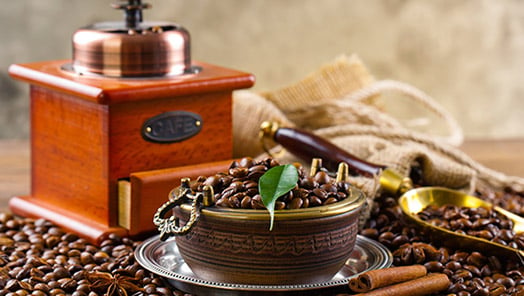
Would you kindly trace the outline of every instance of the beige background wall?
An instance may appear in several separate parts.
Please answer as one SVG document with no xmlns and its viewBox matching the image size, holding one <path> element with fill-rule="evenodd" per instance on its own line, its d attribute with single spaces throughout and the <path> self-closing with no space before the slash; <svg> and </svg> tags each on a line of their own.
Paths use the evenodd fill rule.
<svg viewBox="0 0 524 296">
<path fill-rule="evenodd" d="M 517 0 L 448 0 L 430 1 L 408 0 L 149 0 L 154 9 L 145 12 L 146 20 L 163 20 L 180 23 L 191 32 L 194 59 L 252 72 L 257 76 L 256 90 L 270 90 L 292 83 L 342 54 L 357 53 L 377 79 L 394 79 L 409 83 L 431 95 L 457 118 L 467 137 L 524 137 L 524 2 Z M 28 102 L 27 85 L 13 80 L 6 74 L 9 64 L 71 58 L 70 37 L 77 28 L 95 22 L 120 19 L 122 14 L 109 8 L 110 0 L 23 0 L 9 1 L 3 0 L 0 17 L 0 138 L 28 137 Z"/>
</svg>

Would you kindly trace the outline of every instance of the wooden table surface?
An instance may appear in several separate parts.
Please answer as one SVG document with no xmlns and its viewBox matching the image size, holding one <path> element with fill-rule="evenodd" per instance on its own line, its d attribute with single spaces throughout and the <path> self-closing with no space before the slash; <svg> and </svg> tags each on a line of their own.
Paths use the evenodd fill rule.
<svg viewBox="0 0 524 296">
<path fill-rule="evenodd" d="M 6 210 L 8 207 L 8 201 L 12 196 L 29 194 L 30 188 L 30 155 L 29 142 L 26 140 L 0 140 L 0 210 Z M 524 177 L 524 139 L 485 140 L 479 139 L 466 140 L 460 148 L 475 160 L 488 167 L 507 174 L 517 176 Z"/>
</svg>

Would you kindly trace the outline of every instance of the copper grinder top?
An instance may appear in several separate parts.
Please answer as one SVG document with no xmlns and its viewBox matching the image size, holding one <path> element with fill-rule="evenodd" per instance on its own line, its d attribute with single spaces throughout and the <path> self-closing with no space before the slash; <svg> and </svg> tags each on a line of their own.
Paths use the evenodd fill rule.
<svg viewBox="0 0 524 296">
<path fill-rule="evenodd" d="M 113 77 L 147 77 L 185 74 L 192 71 L 190 53 L 190 36 L 187 30 L 176 24 L 156 22 L 142 22 L 142 10 L 150 7 L 150 4 L 142 4 L 140 0 L 129 0 L 129 1 L 111 5 L 117 9 L 123 9 L 125 16 L 125 22 L 107 22 L 97 23 L 78 30 L 73 34 L 73 60 L 72 67 L 74 72 L 81 74 L 96 74 Z"/>
</svg>

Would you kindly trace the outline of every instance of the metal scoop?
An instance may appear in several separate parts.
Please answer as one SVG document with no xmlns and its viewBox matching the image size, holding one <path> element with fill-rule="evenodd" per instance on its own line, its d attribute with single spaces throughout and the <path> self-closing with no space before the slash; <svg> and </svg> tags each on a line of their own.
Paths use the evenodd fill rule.
<svg viewBox="0 0 524 296">
<path fill-rule="evenodd" d="M 433 225 L 419 218 L 417 214 L 429 205 L 441 206 L 447 204 L 463 207 L 477 208 L 482 207 L 490 208 L 505 216 L 513 221 L 513 229 L 516 233 L 524 231 L 524 218 L 473 196 L 461 192 L 440 187 L 425 187 L 413 189 L 413 184 L 411 179 L 403 177 L 393 170 L 384 166 L 374 164 L 361 160 L 323 138 L 302 130 L 281 127 L 276 123 L 265 122 L 261 126 L 260 137 L 263 146 L 267 151 L 266 140 L 271 140 L 279 144 L 285 149 L 299 158 L 309 161 L 313 158 L 322 158 L 324 167 L 331 171 L 341 162 L 347 163 L 351 174 L 367 176 L 379 176 L 381 189 L 400 197 L 398 201 L 403 212 L 410 220 L 423 229 L 433 241 L 437 241 L 449 247 L 482 251 L 487 254 L 508 256 L 524 263 L 524 251 L 512 248 L 495 242 L 469 235 L 454 232 L 444 228 Z"/>
</svg>

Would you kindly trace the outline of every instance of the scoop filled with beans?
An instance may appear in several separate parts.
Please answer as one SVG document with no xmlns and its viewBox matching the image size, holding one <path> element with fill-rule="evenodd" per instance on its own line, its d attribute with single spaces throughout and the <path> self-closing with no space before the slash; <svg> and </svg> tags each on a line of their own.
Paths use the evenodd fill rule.
<svg viewBox="0 0 524 296">
<path fill-rule="evenodd" d="M 433 206 L 429 205 L 417 214 L 421 219 L 433 225 L 440 227 L 459 233 L 474 236 L 517 249 L 524 249 L 524 233 L 516 233 L 513 229 L 513 221 L 510 219 L 490 208 L 482 207 L 477 208 L 461 207 L 454 205 Z"/>
</svg>

